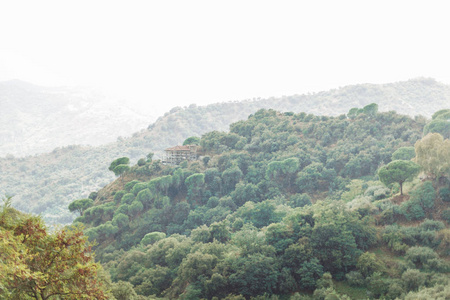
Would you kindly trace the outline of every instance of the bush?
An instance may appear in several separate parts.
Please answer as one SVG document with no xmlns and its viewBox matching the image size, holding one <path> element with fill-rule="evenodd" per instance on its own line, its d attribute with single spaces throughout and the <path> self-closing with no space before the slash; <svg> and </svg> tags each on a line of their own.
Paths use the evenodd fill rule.
<svg viewBox="0 0 450 300">
<path fill-rule="evenodd" d="M 405 257 L 406 261 L 412 263 L 415 267 L 420 269 L 423 268 L 431 269 L 432 267 L 436 267 L 436 260 L 440 260 L 436 252 L 434 252 L 431 248 L 427 247 L 412 247 L 406 251 Z"/>
<path fill-rule="evenodd" d="M 296 194 L 291 196 L 289 200 L 289 205 L 294 208 L 297 207 L 302 207 L 308 205 L 312 205 L 311 200 L 308 194 L 304 193 L 300 194 Z"/>
<path fill-rule="evenodd" d="M 121 191 L 116 192 L 114 196 L 114 199 L 115 203 L 119 203 L 124 195 L 127 193 L 125 190 L 121 190 Z"/>
<path fill-rule="evenodd" d="M 361 273 L 357 271 L 352 271 L 348 273 L 345 276 L 349 284 L 353 286 L 363 286 L 365 283 L 365 279 Z"/>
<path fill-rule="evenodd" d="M 135 199 L 135 197 L 133 193 L 128 193 L 124 195 L 121 200 L 121 204 L 131 204 Z"/>
<path fill-rule="evenodd" d="M 128 192 L 132 191 L 131 190 L 134 186 L 136 184 L 140 182 L 139 180 L 134 180 L 132 181 L 131 181 L 125 184 L 124 189 Z"/>
<path fill-rule="evenodd" d="M 439 191 L 440 198 L 443 200 L 441 201 L 450 202 L 450 188 L 446 188 L 448 187 L 444 188 L 441 188 Z"/>
<path fill-rule="evenodd" d="M 418 270 L 414 269 L 408 269 L 403 273 L 401 277 L 405 287 L 406 291 L 415 291 L 425 284 L 426 280 L 426 274 L 422 273 Z"/>
<path fill-rule="evenodd" d="M 144 166 L 146 164 L 147 160 L 144 158 L 142 158 L 138 160 L 137 165 L 140 166 Z"/>
<path fill-rule="evenodd" d="M 148 233 L 142 238 L 141 243 L 142 245 L 146 246 L 150 244 L 152 244 L 166 237 L 166 234 L 162 232 L 150 232 L 152 233 Z"/>
<path fill-rule="evenodd" d="M 450 222 L 450 208 L 448 208 L 444 210 L 441 214 L 441 218 L 446 221 L 449 222 Z"/>
</svg>

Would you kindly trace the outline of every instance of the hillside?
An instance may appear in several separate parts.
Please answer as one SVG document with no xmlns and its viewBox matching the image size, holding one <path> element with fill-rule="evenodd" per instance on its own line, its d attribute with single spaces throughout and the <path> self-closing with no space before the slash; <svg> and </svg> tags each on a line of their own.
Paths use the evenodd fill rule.
<svg viewBox="0 0 450 300">
<path fill-rule="evenodd" d="M 118 157 L 127 156 L 134 162 L 151 152 L 155 152 L 157 158 L 165 148 L 182 143 L 189 136 L 199 136 L 211 130 L 226 131 L 231 123 L 245 119 L 260 108 L 271 108 L 282 111 L 302 112 L 334 116 L 347 113 L 352 107 L 361 107 L 373 102 L 378 103 L 380 111 L 401 111 L 411 116 L 422 115 L 429 118 L 433 112 L 446 107 L 450 101 L 450 88 L 431 79 L 417 79 L 402 82 L 380 85 L 366 84 L 344 87 L 339 89 L 308 95 L 298 95 L 267 99 L 257 99 L 238 102 L 219 103 L 206 106 L 191 105 L 183 108 L 179 107 L 174 108 L 144 130 L 135 133 L 130 137 L 120 139 L 116 142 L 97 147 L 73 146 L 56 149 L 53 152 L 32 157 L 18 158 L 9 157 L 0 159 L 0 192 L 15 195 L 13 203 L 17 208 L 30 212 L 41 213 L 48 222 L 67 223 L 74 218 L 66 209 L 68 204 L 75 199 L 86 197 L 93 191 L 97 190 L 113 179 L 113 175 L 107 168 L 112 160 Z"/>
<path fill-rule="evenodd" d="M 425 123 L 422 118 L 413 118 L 393 112 L 378 112 L 377 104 L 369 104 L 354 113 L 335 117 L 261 109 L 245 120 L 231 124 L 229 132 L 212 131 L 203 135 L 200 142 L 202 156 L 197 160 L 182 163 L 178 166 L 165 166 L 158 160 L 141 161 L 89 199 L 77 200 L 70 207 L 82 215 L 75 220 L 86 226 L 85 234 L 98 243 L 96 250 L 97 258 L 110 273 L 113 281 L 129 283 L 137 293 L 155 299 L 276 299 L 318 299 L 418 299 L 431 299 L 448 296 L 449 271 L 450 173 L 450 143 L 438 133 L 422 134 Z M 449 116 L 450 109 L 433 115 L 434 120 Z M 406 166 L 413 167 L 399 178 L 398 171 Z"/>
<path fill-rule="evenodd" d="M 137 110 L 125 103 L 113 103 L 101 95 L 91 90 L 79 88 L 52 88 L 42 87 L 19 81 L 0 82 L 0 106 L 2 110 L 0 121 L 0 157 L 10 154 L 18 157 L 40 153 L 50 152 L 57 147 L 80 144 L 97 146 L 115 141 L 118 136 L 128 136 L 141 128 L 145 128 L 152 119 L 156 119 L 156 116 L 143 115 Z"/>
</svg>

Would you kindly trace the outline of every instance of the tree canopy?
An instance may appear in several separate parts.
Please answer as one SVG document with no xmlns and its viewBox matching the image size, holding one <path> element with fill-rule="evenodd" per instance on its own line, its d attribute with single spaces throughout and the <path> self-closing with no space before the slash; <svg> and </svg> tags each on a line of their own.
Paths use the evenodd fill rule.
<svg viewBox="0 0 450 300">
<path fill-rule="evenodd" d="M 94 262 L 94 257 L 91 249 L 92 245 L 83 234 L 81 227 L 62 228 L 49 232 L 40 218 L 17 213 L 6 203 L 0 210 L 0 294 L 6 296 L 6 299 L 34 299 L 38 300 L 51 299 L 108 299 L 104 283 L 99 277 L 100 265 Z"/>
<path fill-rule="evenodd" d="M 381 182 L 382 182 L 386 185 L 389 185 L 394 182 L 399 183 L 401 195 L 403 195 L 403 184 L 404 182 L 413 178 L 420 172 L 420 166 L 415 163 L 411 161 L 401 160 L 396 160 L 391 162 L 387 165 L 380 168 L 378 172 L 379 177 Z"/>
</svg>

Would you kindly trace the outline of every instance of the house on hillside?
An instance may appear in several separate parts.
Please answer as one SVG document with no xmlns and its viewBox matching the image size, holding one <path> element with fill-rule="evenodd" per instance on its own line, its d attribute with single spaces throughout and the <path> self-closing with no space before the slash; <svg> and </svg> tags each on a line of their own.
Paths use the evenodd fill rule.
<svg viewBox="0 0 450 300">
<path fill-rule="evenodd" d="M 165 164 L 173 165 L 177 165 L 186 160 L 189 161 L 197 160 L 199 156 L 199 146 L 197 145 L 184 145 L 182 146 L 177 146 L 165 149 L 165 152 L 162 159 L 162 163 Z"/>
</svg>

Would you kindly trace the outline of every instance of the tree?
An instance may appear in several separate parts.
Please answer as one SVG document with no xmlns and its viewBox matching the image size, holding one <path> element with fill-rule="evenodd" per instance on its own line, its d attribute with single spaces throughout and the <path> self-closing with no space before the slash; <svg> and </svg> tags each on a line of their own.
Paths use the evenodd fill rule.
<svg viewBox="0 0 450 300">
<path fill-rule="evenodd" d="M 400 186 L 401 195 L 403 195 L 402 186 L 405 181 L 410 180 L 416 176 L 420 171 L 420 166 L 415 163 L 411 161 L 401 160 L 397 160 L 391 162 L 387 165 L 380 168 L 378 172 L 379 177 L 381 182 L 387 185 L 397 182 Z"/>
<path fill-rule="evenodd" d="M 183 145 L 199 145 L 200 143 L 200 138 L 195 136 L 194 136 L 187 138 L 183 143 Z"/>
<path fill-rule="evenodd" d="M 7 299 L 36 299 L 40 300 L 51 299 L 107 299 L 103 280 L 99 278 L 100 265 L 94 262 L 94 257 L 91 249 L 92 245 L 87 241 L 87 237 L 83 235 L 82 228 L 78 226 L 67 228 L 58 229 L 49 233 L 40 218 L 22 214 L 5 205 L 0 210 L 0 295 L 5 295 Z"/>
<path fill-rule="evenodd" d="M 392 160 L 410 160 L 414 158 L 415 156 L 415 151 L 414 147 L 402 147 L 398 149 L 392 154 Z"/>
<path fill-rule="evenodd" d="M 114 172 L 114 169 L 119 165 L 129 165 L 130 162 L 128 157 L 121 157 L 116 159 L 110 164 L 109 169 L 109 170 Z"/>
<path fill-rule="evenodd" d="M 74 212 L 75 211 L 82 215 L 85 210 L 93 205 L 93 200 L 91 199 L 79 199 L 81 200 L 76 200 L 71 203 L 68 208 L 69 208 L 70 212 Z"/>
<path fill-rule="evenodd" d="M 443 176 L 450 176 L 450 140 L 446 139 L 444 140 L 443 136 L 437 133 L 429 133 L 423 138 L 415 143 L 416 159 L 414 161 L 422 167 L 423 171 L 437 179 Z"/>
<path fill-rule="evenodd" d="M 121 164 L 117 166 L 113 169 L 113 171 L 116 176 L 120 176 L 131 169 L 130 168 L 129 166 L 124 164 Z"/>
</svg>

